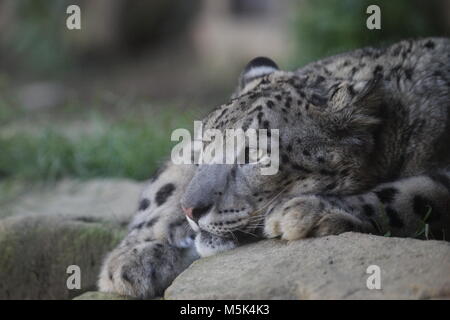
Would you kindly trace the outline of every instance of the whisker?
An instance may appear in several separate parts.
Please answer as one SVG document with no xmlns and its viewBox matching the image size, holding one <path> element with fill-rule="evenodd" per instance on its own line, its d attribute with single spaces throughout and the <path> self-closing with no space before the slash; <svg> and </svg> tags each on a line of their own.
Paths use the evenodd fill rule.
<svg viewBox="0 0 450 320">
<path fill-rule="evenodd" d="M 247 234 L 252 236 L 257 237 L 257 235 L 249 231 L 239 230 L 239 231 Z"/>
<path fill-rule="evenodd" d="M 231 235 L 235 242 L 236 240 L 237 242 L 237 238 L 235 234 L 231 231 L 226 231 L 231 234 Z"/>
<path fill-rule="evenodd" d="M 289 186 L 290 185 L 286 186 L 277 194 L 270 200 L 260 208 L 256 209 L 254 212 L 250 214 L 250 216 L 254 216 L 259 213 L 264 209 L 266 208 L 278 198 Z"/>
<path fill-rule="evenodd" d="M 263 223 L 256 223 L 254 224 L 249 224 L 246 226 L 255 227 L 261 227 L 266 225 Z"/>
</svg>

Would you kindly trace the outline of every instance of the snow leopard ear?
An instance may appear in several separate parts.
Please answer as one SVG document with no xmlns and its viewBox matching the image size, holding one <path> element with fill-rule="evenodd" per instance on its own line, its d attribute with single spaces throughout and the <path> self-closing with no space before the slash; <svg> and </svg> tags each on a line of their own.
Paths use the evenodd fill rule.
<svg viewBox="0 0 450 320">
<path fill-rule="evenodd" d="M 274 61 L 269 58 L 265 57 L 256 57 L 249 62 L 240 75 L 239 86 L 242 89 L 250 82 L 256 79 L 271 73 L 279 69 L 277 65 Z"/>
</svg>

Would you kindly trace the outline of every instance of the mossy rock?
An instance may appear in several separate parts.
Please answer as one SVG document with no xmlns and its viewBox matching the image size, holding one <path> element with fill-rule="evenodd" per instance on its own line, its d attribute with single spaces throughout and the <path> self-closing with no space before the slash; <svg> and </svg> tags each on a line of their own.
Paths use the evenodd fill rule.
<svg viewBox="0 0 450 320">
<path fill-rule="evenodd" d="M 118 225 L 111 223 L 73 220 L 60 216 L 19 216 L 0 220 L 0 299 L 70 299 L 94 288 L 99 271 L 104 255 L 116 245 L 124 235 L 124 229 Z M 69 290 L 66 283 L 70 274 L 66 272 L 69 265 L 76 265 L 80 267 L 81 273 L 81 288 Z"/>
</svg>

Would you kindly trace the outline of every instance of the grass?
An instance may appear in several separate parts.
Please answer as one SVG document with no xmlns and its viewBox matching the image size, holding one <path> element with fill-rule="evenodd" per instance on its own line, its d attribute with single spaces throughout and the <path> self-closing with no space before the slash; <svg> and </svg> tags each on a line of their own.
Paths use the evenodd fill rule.
<svg viewBox="0 0 450 320">
<path fill-rule="evenodd" d="M 147 179 L 169 153 L 170 149 L 176 142 L 170 142 L 170 134 L 176 128 L 187 128 L 191 130 L 195 112 L 181 114 L 169 109 L 149 112 L 145 115 L 140 117 L 136 115 L 122 116 L 114 120 L 109 119 L 104 113 L 91 112 L 81 121 L 82 125 L 76 134 L 69 134 L 66 129 L 70 126 L 70 122 L 65 123 L 60 120 L 56 124 L 50 121 L 40 123 L 32 130 L 28 130 L 27 121 L 18 124 L 16 129 L 7 134 L 0 134 L 0 178 L 12 178 L 30 181 L 52 181 L 65 177 L 74 177 L 84 179 L 98 177 L 122 177 L 140 180 Z M 19 116 L 0 103 L 0 125 L 4 128 L 10 119 L 14 119 L 17 124 Z"/>
<path fill-rule="evenodd" d="M 427 222 L 432 212 L 432 207 L 430 206 L 428 206 L 428 210 L 426 214 L 423 219 L 422 219 L 420 228 L 416 232 L 414 236 L 412 237 L 416 238 L 423 237 L 427 240 L 429 240 L 429 237 L 431 233 L 429 229 L 429 225 Z"/>
</svg>

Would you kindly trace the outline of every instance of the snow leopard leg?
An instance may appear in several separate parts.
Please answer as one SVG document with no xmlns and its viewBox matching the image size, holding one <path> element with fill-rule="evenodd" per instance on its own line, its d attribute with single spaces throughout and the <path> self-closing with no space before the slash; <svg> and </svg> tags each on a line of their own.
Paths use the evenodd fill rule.
<svg viewBox="0 0 450 320">
<path fill-rule="evenodd" d="M 267 215 L 264 231 L 267 237 L 281 237 L 287 240 L 293 240 L 308 237 L 321 236 L 351 231 L 406 237 L 414 237 L 430 239 L 450 239 L 450 170 L 443 170 L 433 173 L 406 178 L 393 182 L 381 184 L 369 192 L 345 197 L 310 195 L 292 197 L 279 204 Z"/>
<path fill-rule="evenodd" d="M 195 234 L 189 226 L 180 206 L 180 199 L 192 175 L 190 168 L 181 166 L 169 165 L 159 176 L 154 179 L 142 194 L 138 211 L 129 226 L 129 233 L 125 238 L 106 258 L 102 267 L 98 283 L 100 291 L 117 293 L 142 298 L 150 298 L 162 295 L 164 290 L 170 285 L 174 278 L 192 263 L 198 257 L 194 245 Z"/>
</svg>

